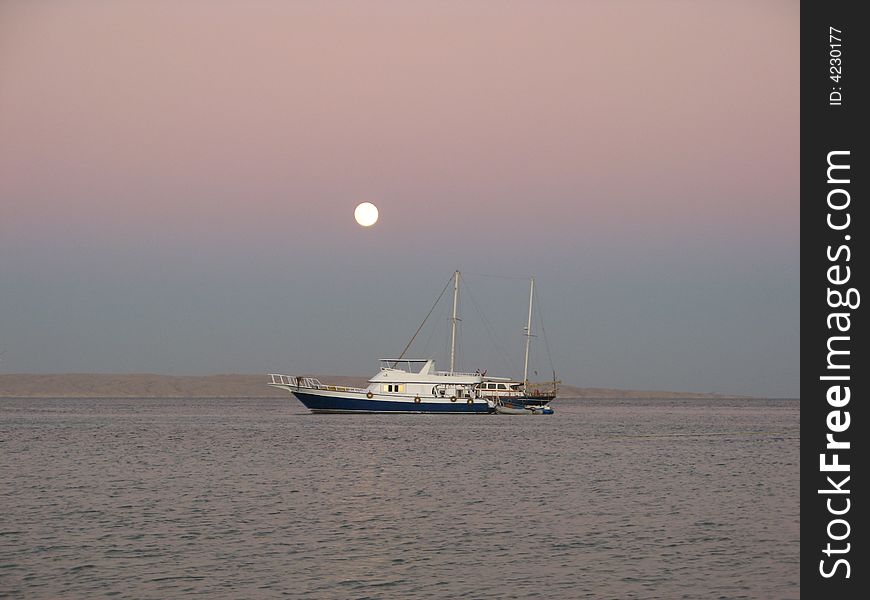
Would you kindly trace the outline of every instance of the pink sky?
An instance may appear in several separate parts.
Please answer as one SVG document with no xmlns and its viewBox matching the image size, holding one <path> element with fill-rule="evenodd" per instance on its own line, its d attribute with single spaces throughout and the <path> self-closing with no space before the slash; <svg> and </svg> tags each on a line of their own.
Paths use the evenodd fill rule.
<svg viewBox="0 0 870 600">
<path fill-rule="evenodd" d="M 304 261 L 305 269 L 345 269 L 331 260 L 336 251 L 372 265 L 399 250 L 412 261 L 446 250 L 446 274 L 461 264 L 483 262 L 500 271 L 556 263 L 568 254 L 613 256 L 631 271 L 632 261 L 660 257 L 663 265 L 685 255 L 735 274 L 762 255 L 772 274 L 797 271 L 799 131 L 798 2 L 676 1 L 569 2 L 244 2 L 6 1 L 0 9 L 0 250 L 16 258 L 5 266 L 18 273 L 50 268 L 61 255 L 68 264 L 140 260 L 143 253 L 156 252 L 169 264 L 196 256 L 260 265 L 329 244 L 334 254 Z M 380 206 L 381 222 L 362 232 L 351 220 L 354 205 L 367 200 Z M 529 248 L 515 243 L 529 229 L 542 233 Z M 606 271 L 614 265 L 585 262 L 587 269 Z"/>
<path fill-rule="evenodd" d="M 144 221 L 159 226 L 202 220 L 223 233 L 263 226 L 263 218 L 295 218 L 302 209 L 328 221 L 346 213 L 345 203 L 367 198 L 380 203 L 404 226 L 411 226 L 420 208 L 432 205 L 507 222 L 530 216 L 564 226 L 609 226 L 629 216 L 653 223 L 710 224 L 749 214 L 764 226 L 785 219 L 796 224 L 796 184 L 783 191 L 782 180 L 793 178 L 798 153 L 797 52 L 797 8 L 794 3 L 686 2 L 499 3 L 446 3 L 126 2 L 6 3 L 3 9 L 0 107 L 4 197 L 18 198 L 6 224 L 59 220 L 85 227 Z"/>
</svg>

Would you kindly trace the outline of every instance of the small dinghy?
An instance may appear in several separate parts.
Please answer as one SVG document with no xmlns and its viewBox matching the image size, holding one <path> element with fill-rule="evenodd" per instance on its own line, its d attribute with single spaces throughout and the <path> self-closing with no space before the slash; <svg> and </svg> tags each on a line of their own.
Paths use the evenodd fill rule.
<svg viewBox="0 0 870 600">
<path fill-rule="evenodd" d="M 533 415 L 544 414 L 542 415 L 554 414 L 554 410 L 547 404 L 525 404 L 519 403 L 516 401 L 528 400 L 523 398 L 519 398 L 512 402 L 498 401 L 493 409 L 497 414 L 516 415 Z"/>
</svg>

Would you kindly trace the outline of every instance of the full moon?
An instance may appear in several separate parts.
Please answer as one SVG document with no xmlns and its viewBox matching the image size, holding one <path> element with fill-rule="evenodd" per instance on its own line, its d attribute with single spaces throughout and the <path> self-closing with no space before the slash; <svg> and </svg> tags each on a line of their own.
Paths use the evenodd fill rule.
<svg viewBox="0 0 870 600">
<path fill-rule="evenodd" d="M 377 207 L 373 204 L 368 202 L 363 202 L 356 207 L 354 214 L 355 219 L 360 226 L 368 227 L 376 223 L 379 215 Z"/>
</svg>

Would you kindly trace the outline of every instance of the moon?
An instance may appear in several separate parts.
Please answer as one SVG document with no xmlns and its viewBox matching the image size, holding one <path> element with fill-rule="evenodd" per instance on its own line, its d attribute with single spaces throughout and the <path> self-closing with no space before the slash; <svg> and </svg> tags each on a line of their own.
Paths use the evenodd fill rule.
<svg viewBox="0 0 870 600">
<path fill-rule="evenodd" d="M 373 204 L 369 202 L 363 202 L 357 206 L 354 212 L 354 217 L 358 224 L 364 227 L 368 227 L 371 226 L 377 222 L 379 214 L 377 207 Z"/>
</svg>

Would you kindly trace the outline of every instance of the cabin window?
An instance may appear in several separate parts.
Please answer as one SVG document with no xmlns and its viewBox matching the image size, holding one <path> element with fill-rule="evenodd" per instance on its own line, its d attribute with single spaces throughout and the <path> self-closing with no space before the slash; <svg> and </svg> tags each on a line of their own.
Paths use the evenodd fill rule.
<svg viewBox="0 0 870 600">
<path fill-rule="evenodd" d="M 506 390 L 507 388 L 508 387 L 504 384 L 498 384 L 498 389 L 502 390 Z"/>
<path fill-rule="evenodd" d="M 386 392 L 404 392 L 404 384 L 382 384 L 382 390 Z"/>
</svg>

